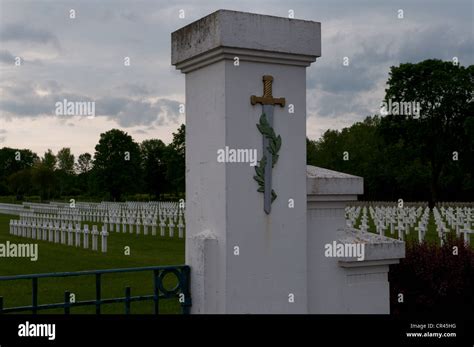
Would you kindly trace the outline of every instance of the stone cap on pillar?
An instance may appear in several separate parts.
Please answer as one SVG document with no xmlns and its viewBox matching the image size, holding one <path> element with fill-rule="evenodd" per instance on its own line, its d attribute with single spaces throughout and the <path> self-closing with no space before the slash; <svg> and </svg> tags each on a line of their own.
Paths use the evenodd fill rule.
<svg viewBox="0 0 474 347">
<path fill-rule="evenodd" d="M 313 166 L 307 164 L 307 196 L 333 196 L 332 200 L 357 200 L 357 195 L 363 194 L 363 178 L 361 177 Z"/>
<path fill-rule="evenodd" d="M 321 24 L 317 22 L 226 10 L 219 10 L 172 33 L 172 45 L 171 62 L 178 69 L 186 73 L 224 59 L 232 60 L 238 56 L 240 61 L 249 61 L 304 66 L 308 66 L 321 56 Z"/>
<path fill-rule="evenodd" d="M 368 232 L 365 232 L 354 228 L 346 227 L 347 228 L 342 228 L 337 231 L 338 243 L 354 245 L 357 244 L 363 244 L 365 249 L 364 254 L 364 259 L 360 260 L 348 257 L 339 259 L 339 266 L 344 267 L 357 267 L 383 265 L 397 264 L 401 258 L 405 258 L 405 242 L 395 239 Z"/>
</svg>

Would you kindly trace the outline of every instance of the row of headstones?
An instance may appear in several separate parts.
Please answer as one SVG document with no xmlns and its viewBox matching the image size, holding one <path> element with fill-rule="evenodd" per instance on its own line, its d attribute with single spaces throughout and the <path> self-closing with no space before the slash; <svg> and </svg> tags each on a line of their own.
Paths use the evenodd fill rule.
<svg viewBox="0 0 474 347">
<path fill-rule="evenodd" d="M 404 240 L 406 235 L 410 233 L 410 228 L 413 228 L 422 211 L 421 206 L 416 209 L 413 207 L 401 209 L 393 207 L 376 207 L 375 209 L 371 206 L 369 206 L 369 213 L 375 225 L 377 234 L 384 236 L 386 231 L 389 229 L 391 235 L 394 235 L 396 230 L 398 235 L 398 239 Z M 369 228 L 368 222 L 367 209 L 365 206 L 362 210 L 362 215 L 359 227 L 363 231 L 367 232 Z M 423 221 L 414 229 L 419 231 L 418 232 L 419 241 L 421 242 L 424 238 L 426 231 L 426 225 Z M 356 220 L 349 220 L 350 227 Z"/>
<path fill-rule="evenodd" d="M 159 217 L 160 220 L 165 219 L 173 219 L 174 224 L 184 224 L 184 217 L 182 213 L 167 211 L 160 211 L 159 213 L 136 215 L 123 213 L 122 215 L 118 214 L 109 214 L 104 213 L 100 214 L 87 214 L 60 210 L 55 214 L 53 213 L 43 214 L 36 212 L 24 212 L 20 215 L 27 216 L 39 216 L 41 218 L 65 221 L 72 220 L 76 222 L 87 221 L 109 223 L 119 223 L 124 220 L 128 224 L 130 223 L 137 224 L 137 222 L 141 224 L 140 220 L 143 220 L 143 225 L 146 222 L 150 224 L 154 219 L 155 223 Z"/>
<path fill-rule="evenodd" d="M 430 212 L 428 207 L 422 208 L 420 205 L 417 209 L 414 206 L 401 208 L 394 206 L 389 206 L 375 207 L 369 206 L 368 210 L 366 206 L 362 207 L 358 206 L 351 206 L 346 208 L 346 218 L 348 227 L 354 227 L 361 213 L 359 226 L 360 230 L 367 232 L 369 228 L 367 210 L 376 228 L 376 234 L 385 235 L 385 231 L 389 228 L 392 236 L 396 228 L 399 240 L 404 240 L 406 234 L 409 234 L 411 227 L 418 232 L 418 240 L 421 244 L 425 238 L 429 222 Z M 470 234 L 473 233 L 472 228 L 472 209 L 465 207 L 463 211 L 465 212 L 464 218 L 450 219 L 450 225 L 458 237 L 462 232 L 464 241 L 470 245 Z M 450 230 L 445 224 L 436 208 L 434 208 L 433 212 L 441 245 L 444 243 L 445 236 Z"/>
<path fill-rule="evenodd" d="M 6 214 L 19 215 L 24 210 L 22 206 L 23 205 L 14 204 L 0 203 L 0 214 Z"/>
<path fill-rule="evenodd" d="M 88 225 L 84 225 L 83 231 L 79 222 L 74 229 L 72 223 L 66 224 L 57 222 L 41 223 L 29 222 L 15 219 L 10 221 L 10 234 L 12 235 L 62 244 L 66 244 L 69 246 L 81 247 L 81 236 L 83 240 L 83 249 L 89 249 L 89 233 L 91 236 L 91 247 L 93 251 L 98 251 L 98 239 L 100 234 L 102 252 L 107 252 L 107 238 L 109 234 L 105 226 L 102 227 L 102 231 L 99 233 L 96 225 L 93 225 L 92 230 L 89 232 Z"/>
<path fill-rule="evenodd" d="M 133 233 L 134 226 L 135 226 L 136 234 L 140 234 L 142 230 L 144 235 L 148 235 L 150 228 L 151 230 L 151 235 L 156 237 L 157 229 L 158 225 L 160 229 L 160 236 L 164 237 L 166 235 L 166 231 L 168 229 L 169 237 L 173 238 L 177 227 L 178 235 L 179 239 L 184 237 L 184 225 L 181 216 L 176 224 L 176 220 L 172 218 L 167 219 L 166 216 L 160 217 L 160 221 L 159 225 L 156 218 L 152 219 L 153 220 L 145 219 L 141 224 L 140 219 L 134 220 L 136 219 L 122 219 L 122 223 L 118 220 L 114 222 L 104 222 L 104 226 L 110 224 L 110 230 L 113 231 L 115 225 L 115 232 L 127 233 L 127 224 L 128 226 L 129 233 Z"/>
<path fill-rule="evenodd" d="M 457 207 L 456 212 L 451 208 L 445 210 L 444 207 L 441 207 L 441 214 L 437 207 L 433 207 L 433 212 L 435 223 L 439 234 L 445 232 L 449 232 L 450 229 L 455 231 L 458 238 L 463 233 L 463 238 L 466 243 L 470 245 L 470 234 L 474 233 L 472 227 L 473 219 L 473 209 L 465 207 L 463 208 Z"/>
<path fill-rule="evenodd" d="M 63 209 L 48 210 L 47 217 L 45 218 L 50 218 L 62 220 L 87 221 L 107 223 L 119 223 L 124 220 L 128 224 L 132 223 L 135 224 L 139 223 L 144 225 L 146 223 L 151 224 L 154 219 L 155 223 L 159 217 L 160 220 L 167 219 L 173 219 L 173 224 L 184 224 L 184 210 L 174 210 L 164 209 L 152 212 L 140 211 L 105 212 L 103 211 L 84 211 L 67 208 Z M 41 213 L 34 209 L 32 212 L 25 212 L 28 213 Z M 139 222 L 143 219 L 143 223 Z"/>
<path fill-rule="evenodd" d="M 53 222 L 57 221 L 63 223 L 67 223 L 72 222 L 73 224 L 80 223 L 82 220 L 81 216 L 73 214 L 53 214 L 49 213 L 47 214 L 43 214 L 35 212 L 24 212 L 20 214 L 20 219 L 27 221 L 34 220 L 39 223 L 44 222 L 48 222 L 52 221 Z"/>
<path fill-rule="evenodd" d="M 144 203 L 138 202 L 116 203 L 111 203 L 107 202 L 99 204 L 78 202 L 72 207 L 65 203 L 45 204 L 24 202 L 23 205 L 31 211 L 39 213 L 68 214 L 78 214 L 88 220 L 98 221 L 110 215 L 120 215 L 121 217 L 136 216 L 142 216 L 174 213 L 172 214 L 184 215 L 184 205 L 174 202 L 152 202 Z"/>
<path fill-rule="evenodd" d="M 161 215 L 159 225 L 157 218 L 143 220 L 130 218 L 117 219 L 109 221 L 106 217 L 103 222 L 103 226 L 107 232 L 107 230 L 126 233 L 128 228 L 129 233 L 133 233 L 135 228 L 136 234 L 140 234 L 143 229 L 143 235 L 148 235 L 151 228 L 151 235 L 155 237 L 158 225 L 160 229 L 160 235 L 164 237 L 167 230 L 170 237 L 174 237 L 176 230 L 178 233 L 178 237 L 183 239 L 185 226 L 181 217 L 177 218 L 172 215 Z M 55 216 L 50 214 L 46 215 L 41 215 L 29 212 L 20 215 L 20 220 L 28 223 L 43 224 L 56 223 L 61 224 L 70 224 L 77 225 L 81 221 L 75 216 L 70 216 L 66 215 L 60 216 Z"/>
</svg>

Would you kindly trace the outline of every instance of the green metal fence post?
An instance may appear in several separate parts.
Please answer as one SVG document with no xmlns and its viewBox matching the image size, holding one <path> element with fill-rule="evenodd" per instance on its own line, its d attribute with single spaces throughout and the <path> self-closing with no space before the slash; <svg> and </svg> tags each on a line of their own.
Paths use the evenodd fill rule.
<svg viewBox="0 0 474 347">
<path fill-rule="evenodd" d="M 130 299 L 131 295 L 131 289 L 130 287 L 126 287 L 125 290 L 125 314 L 128 315 L 129 315 L 131 310 L 130 311 L 131 303 Z"/>
<path fill-rule="evenodd" d="M 33 279 L 32 277 L 32 312 L 33 314 L 37 314 L 38 298 L 38 278 L 34 277 Z"/>
<path fill-rule="evenodd" d="M 154 314 L 157 315 L 159 314 L 159 284 L 158 284 L 160 279 L 159 278 L 159 272 L 158 270 L 154 270 L 153 273 L 154 279 L 153 277 L 154 289 L 153 299 L 154 303 Z"/>
<path fill-rule="evenodd" d="M 101 314 L 101 273 L 97 273 L 96 276 L 96 314 Z"/>
<path fill-rule="evenodd" d="M 64 296 L 64 301 L 65 303 L 64 308 L 64 312 L 65 314 L 69 314 L 70 312 L 70 293 L 69 291 L 65 291 Z"/>
<path fill-rule="evenodd" d="M 192 304 L 190 289 L 190 282 L 191 278 L 190 273 L 190 266 L 186 266 L 182 268 L 182 281 L 183 279 L 182 288 L 182 294 L 184 294 L 184 303 L 182 303 L 182 313 L 185 314 L 190 314 L 190 308 Z"/>
</svg>

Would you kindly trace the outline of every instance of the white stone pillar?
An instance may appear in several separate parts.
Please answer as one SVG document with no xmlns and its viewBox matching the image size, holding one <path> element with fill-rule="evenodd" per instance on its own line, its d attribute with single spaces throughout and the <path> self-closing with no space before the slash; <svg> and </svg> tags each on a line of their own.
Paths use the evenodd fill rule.
<svg viewBox="0 0 474 347">
<path fill-rule="evenodd" d="M 219 10 L 172 33 L 172 64 L 186 75 L 186 261 L 191 267 L 192 313 L 307 313 L 306 221 L 306 68 L 321 55 L 321 40 L 320 23 L 315 22 L 223 10 Z M 251 95 L 263 96 L 263 76 L 273 76 L 272 98 L 285 98 L 285 107 L 274 106 L 273 127 L 275 134 L 282 136 L 278 162 L 272 170 L 272 187 L 277 195 L 268 215 L 264 210 L 264 195 L 257 191 L 259 185 L 254 179 L 255 169 L 249 162 L 233 163 L 217 162 L 217 152 L 226 148 L 257 150 L 257 161 L 262 158 L 263 137 L 256 125 L 262 114 L 262 104 L 251 105 Z"/>
</svg>

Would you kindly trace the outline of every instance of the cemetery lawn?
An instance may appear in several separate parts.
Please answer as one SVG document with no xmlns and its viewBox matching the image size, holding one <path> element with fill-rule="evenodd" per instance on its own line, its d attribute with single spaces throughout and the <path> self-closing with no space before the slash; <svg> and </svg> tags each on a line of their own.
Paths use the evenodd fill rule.
<svg viewBox="0 0 474 347">
<path fill-rule="evenodd" d="M 61 272 L 151 266 L 178 265 L 184 264 L 184 239 L 165 237 L 159 236 L 159 227 L 157 231 L 158 236 L 151 236 L 151 230 L 147 236 L 143 235 L 143 229 L 140 235 L 125 233 L 109 232 L 107 253 L 98 252 L 45 241 L 13 236 L 9 234 L 9 219 L 18 219 L 18 216 L 0 214 L 0 243 L 5 244 L 7 240 L 13 243 L 38 243 L 38 261 L 32 261 L 28 258 L 0 258 L 0 276 L 54 272 Z M 64 302 L 64 292 L 69 291 L 75 294 L 75 301 L 90 300 L 95 299 L 95 275 L 64 278 L 47 278 L 38 280 L 38 303 L 43 304 Z M 153 293 L 153 277 L 151 271 L 135 273 L 102 274 L 102 298 L 124 297 L 126 285 L 131 287 L 131 295 L 148 295 Z M 4 298 L 4 308 L 16 306 L 31 305 L 31 280 L 0 281 L 0 295 Z M 160 313 L 172 314 L 181 312 L 179 304 L 175 299 L 160 300 Z M 131 313 L 153 314 L 153 302 L 149 301 L 131 302 Z M 124 314 L 124 303 L 102 305 L 101 312 L 107 314 L 111 313 Z M 95 314 L 95 306 L 71 307 L 71 313 L 84 313 Z M 177 283 L 169 274 L 165 279 L 165 288 L 171 288 Z M 64 313 L 62 309 L 41 310 L 39 313 Z M 130 246 L 130 255 L 124 255 L 125 246 Z M 94 223 L 101 230 L 100 223 L 89 222 L 89 231 Z"/>
</svg>

